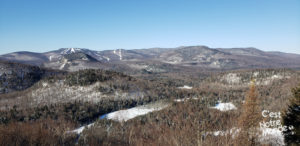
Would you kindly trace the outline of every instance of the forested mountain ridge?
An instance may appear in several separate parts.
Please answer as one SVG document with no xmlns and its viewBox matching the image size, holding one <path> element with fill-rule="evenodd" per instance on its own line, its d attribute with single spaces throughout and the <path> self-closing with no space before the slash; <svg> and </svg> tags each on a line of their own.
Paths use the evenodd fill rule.
<svg viewBox="0 0 300 146">
<path fill-rule="evenodd" d="M 184 66 L 205 69 L 212 69 L 223 70 L 255 68 L 300 68 L 300 55 L 296 54 L 277 52 L 268 52 L 253 48 L 210 48 L 206 46 L 182 46 L 184 47 L 170 48 L 134 49 L 130 50 L 121 49 L 97 51 L 81 48 L 64 48 L 44 53 L 18 52 L 1 55 L 0 60 L 4 60 L 29 64 L 42 66 L 56 69 L 74 71 L 81 69 L 92 68 L 98 68 L 102 69 L 106 67 L 114 68 L 115 65 L 124 66 L 128 68 L 137 69 L 132 67 L 136 63 L 142 63 L 150 65 L 155 65 L 154 62 L 158 62 L 162 64 L 170 64 L 176 66 Z M 70 54 L 78 54 L 75 60 L 73 55 L 72 59 L 65 59 L 70 58 Z M 146 69 L 148 66 L 140 66 L 141 69 Z"/>
<path fill-rule="evenodd" d="M 0 94 L 7 93 L 15 91 L 20 91 L 30 87 L 31 86 L 43 78 L 47 77 L 52 76 L 63 74 L 65 73 L 64 71 L 48 69 L 43 68 L 36 66 L 20 64 L 21 63 L 15 63 L 3 61 L 0 61 Z"/>
</svg>

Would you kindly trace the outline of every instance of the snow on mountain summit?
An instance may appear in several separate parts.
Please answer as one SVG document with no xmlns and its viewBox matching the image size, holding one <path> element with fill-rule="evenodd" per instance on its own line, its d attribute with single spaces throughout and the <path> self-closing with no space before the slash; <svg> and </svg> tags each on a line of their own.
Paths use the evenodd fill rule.
<svg viewBox="0 0 300 146">
<path fill-rule="evenodd" d="M 83 52 L 89 49 L 75 48 L 61 48 L 63 49 L 59 49 L 61 50 L 60 54 L 68 54 L 80 52 Z"/>
</svg>

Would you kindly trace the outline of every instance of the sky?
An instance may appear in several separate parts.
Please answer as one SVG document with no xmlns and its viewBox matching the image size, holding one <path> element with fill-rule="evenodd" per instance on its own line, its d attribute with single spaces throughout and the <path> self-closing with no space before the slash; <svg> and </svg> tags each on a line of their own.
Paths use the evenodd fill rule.
<svg viewBox="0 0 300 146">
<path fill-rule="evenodd" d="M 205 45 L 214 48 L 253 47 L 266 51 L 279 51 L 300 54 L 300 0 L 0 0 L 0 54 L 19 51 L 44 52 L 69 47 L 88 48 L 93 50 L 134 49 L 160 47 L 173 47 L 199 45 Z"/>
</svg>

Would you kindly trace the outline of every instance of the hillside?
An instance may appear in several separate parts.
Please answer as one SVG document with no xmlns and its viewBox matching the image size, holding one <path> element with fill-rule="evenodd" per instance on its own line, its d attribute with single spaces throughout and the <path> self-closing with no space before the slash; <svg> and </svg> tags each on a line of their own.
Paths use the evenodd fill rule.
<svg viewBox="0 0 300 146">
<path fill-rule="evenodd" d="M 197 131 L 193 137 L 186 136 L 200 128 L 204 138 L 202 143 L 224 143 L 224 137 L 237 126 L 236 120 L 241 111 L 246 92 L 252 79 L 256 79 L 261 107 L 273 111 L 282 111 L 288 103 L 288 99 L 292 94 L 290 89 L 296 86 L 300 81 L 300 72 L 286 69 L 255 69 L 220 72 L 204 72 L 193 70 L 186 72 L 169 73 L 165 72 L 158 74 L 148 73 L 132 76 L 114 71 L 94 69 L 86 69 L 57 75 L 54 74 L 40 78 L 34 84 L 23 90 L 2 94 L 0 100 L 0 131 L 14 132 L 14 123 L 20 125 L 20 131 L 29 125 L 33 125 L 32 129 L 36 129 L 40 123 L 54 127 L 45 131 L 49 131 L 65 125 L 65 129 L 61 129 L 66 135 L 58 137 L 67 137 L 66 141 L 70 143 L 80 142 L 83 146 L 93 141 L 95 137 L 107 137 L 101 141 L 96 144 L 104 144 L 101 142 L 115 143 L 115 139 L 122 140 L 121 144 L 140 143 L 142 139 L 155 138 L 150 141 L 159 144 L 166 144 L 167 140 L 157 139 L 157 136 L 165 135 L 173 138 L 172 142 L 176 141 L 192 145 L 197 143 Z M 86 56 L 74 53 L 69 59 L 80 59 Z M 143 130 L 143 135 L 138 134 L 133 127 L 138 127 Z M 25 132 L 18 132 L 14 135 L 21 135 Z M 234 139 L 226 139 L 232 143 Z M 14 66 L 10 69 L 21 68 Z M 280 144 L 284 141 L 279 139 Z M 35 135 L 30 133 L 29 137 Z M 109 129 L 106 133 L 104 129 Z"/>
<path fill-rule="evenodd" d="M 38 66 L 27 65 L 2 61 L 0 61 L 0 94 L 23 90 L 28 88 L 40 80 L 46 77 L 58 75 L 65 73 L 63 71 L 47 69 L 38 67 Z"/>
</svg>

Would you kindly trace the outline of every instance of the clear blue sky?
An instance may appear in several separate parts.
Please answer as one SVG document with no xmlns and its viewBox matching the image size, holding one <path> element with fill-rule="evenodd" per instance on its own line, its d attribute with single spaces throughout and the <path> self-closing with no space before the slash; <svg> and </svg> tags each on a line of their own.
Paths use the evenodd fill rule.
<svg viewBox="0 0 300 146">
<path fill-rule="evenodd" d="M 78 47 L 89 48 L 95 50 L 103 50 L 121 48 L 128 49 L 132 49 L 156 47 L 173 47 L 193 45 L 206 45 L 210 47 L 254 47 L 268 51 L 276 51 L 300 53 L 300 0 L 180 0 L 72 0 L 0 0 L 0 54 L 18 51 L 26 51 L 43 52 L 65 47 Z"/>
</svg>

